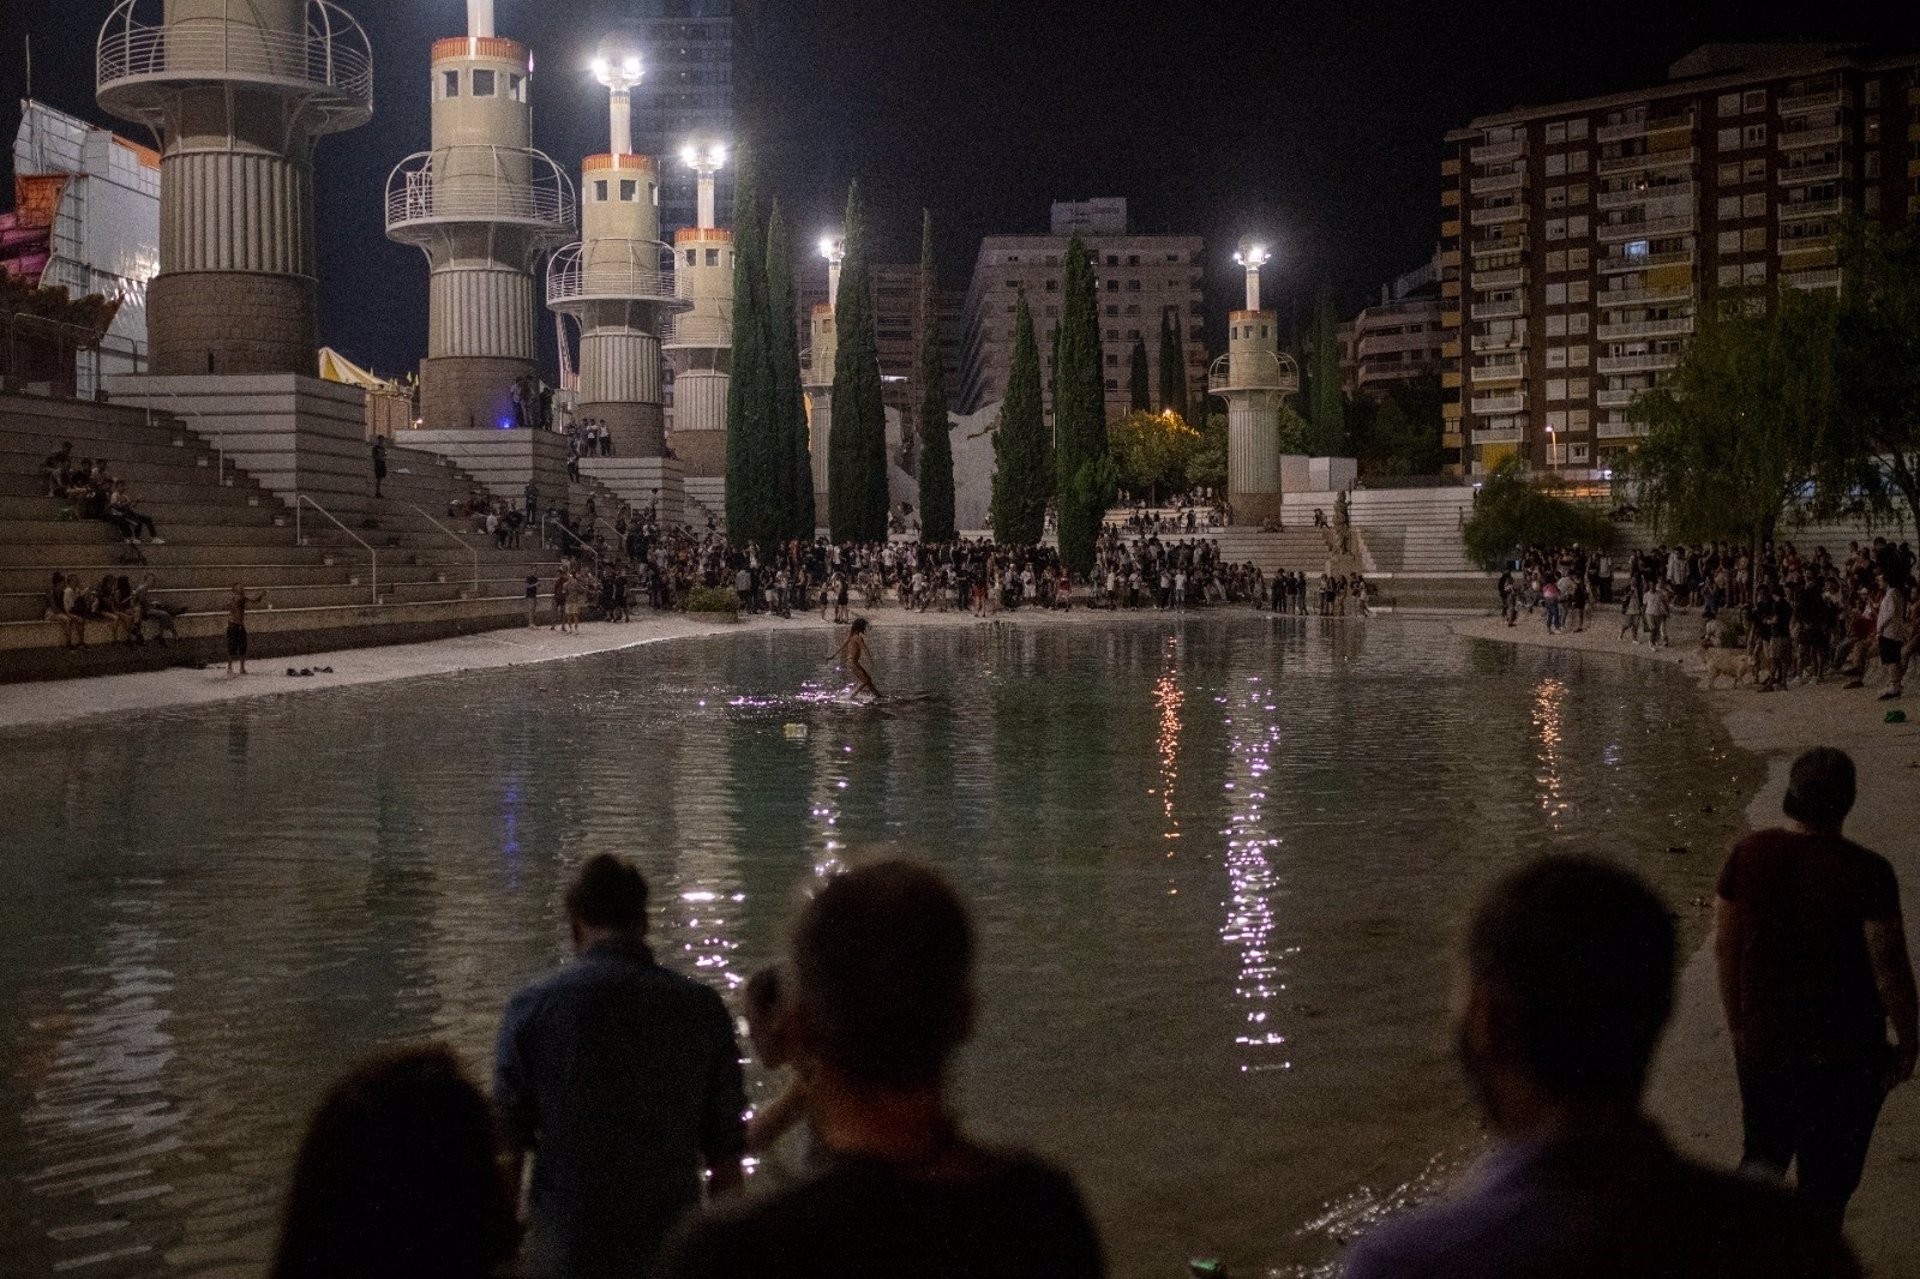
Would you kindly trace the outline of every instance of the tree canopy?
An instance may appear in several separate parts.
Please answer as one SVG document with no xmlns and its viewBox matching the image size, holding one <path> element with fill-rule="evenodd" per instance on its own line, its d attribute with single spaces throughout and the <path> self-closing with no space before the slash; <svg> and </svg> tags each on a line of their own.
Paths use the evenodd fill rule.
<svg viewBox="0 0 1920 1279">
<path fill-rule="evenodd" d="M 1190 470 L 1204 443 L 1203 434 L 1169 411 L 1129 413 L 1109 425 L 1109 439 L 1120 483 L 1136 496 L 1179 491 L 1193 482 Z"/>
<path fill-rule="evenodd" d="M 832 538 L 837 542 L 878 542 L 887 539 L 889 507 L 884 408 L 871 289 L 870 246 L 864 206 L 857 183 L 849 187 L 845 232 L 845 253 L 835 308 L 837 347 L 832 396 L 833 425 L 829 441 L 829 519 Z"/>
<path fill-rule="evenodd" d="M 919 322 L 919 346 L 916 363 L 920 448 L 917 468 L 923 539 L 932 542 L 948 542 L 956 539 L 953 459 L 943 358 L 940 346 L 933 231 L 930 211 L 923 211 L 923 231 L 920 269 Z"/>
<path fill-rule="evenodd" d="M 735 227 L 734 314 L 725 450 L 725 517 L 729 536 L 739 542 L 771 541 L 784 536 L 778 514 L 773 368 L 771 360 L 768 297 L 768 264 L 759 210 L 756 166 L 750 149 L 737 151 L 734 202 Z"/>
<path fill-rule="evenodd" d="M 1574 502 L 1523 476 L 1515 459 L 1507 459 L 1490 474 L 1477 495 L 1473 511 L 1463 527 L 1462 538 L 1469 557 L 1489 572 L 1499 568 L 1530 546 L 1605 548 L 1614 536 L 1613 526 L 1603 513 L 1588 505 Z"/>
<path fill-rule="evenodd" d="M 1082 577 L 1092 570 L 1096 538 L 1115 489 L 1117 469 L 1110 454 L 1106 428 L 1104 379 L 1096 283 L 1090 254 L 1079 237 L 1071 239 L 1066 256 L 1063 310 L 1056 367 L 1054 413 L 1056 470 L 1055 499 L 1061 561 L 1070 573 Z"/>
<path fill-rule="evenodd" d="M 1030 308 L 1023 289 L 1017 296 L 1014 341 L 1007 391 L 993 439 L 995 459 L 991 504 L 995 540 L 1012 545 L 1036 545 L 1044 532 L 1047 491 L 1048 450 L 1042 400 L 1040 361 Z"/>
</svg>

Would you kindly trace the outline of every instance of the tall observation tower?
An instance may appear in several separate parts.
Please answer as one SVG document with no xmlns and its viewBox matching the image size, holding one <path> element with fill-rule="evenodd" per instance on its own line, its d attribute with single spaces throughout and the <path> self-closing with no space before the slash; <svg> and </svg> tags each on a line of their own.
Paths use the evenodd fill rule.
<svg viewBox="0 0 1920 1279">
<path fill-rule="evenodd" d="M 1269 518 L 1280 520 L 1282 494 L 1279 443 L 1279 413 L 1286 397 L 1299 389 L 1298 367 L 1290 356 L 1278 351 L 1277 314 L 1261 308 L 1259 270 L 1271 257 L 1263 246 L 1248 243 L 1234 258 L 1247 271 L 1246 308 L 1229 313 L 1229 352 L 1215 361 L 1209 375 L 1209 393 L 1225 400 L 1228 406 L 1228 496 L 1235 524 L 1257 525 Z"/>
<path fill-rule="evenodd" d="M 533 269 L 540 254 L 570 239 L 573 192 L 569 179 L 549 157 L 532 147 L 530 87 L 533 61 L 526 45 L 494 34 L 493 0 L 467 0 L 468 35 L 435 41 L 431 53 L 432 149 L 402 160 L 390 175 L 385 196 L 388 237 L 422 249 L 430 266 L 428 357 L 421 365 L 421 414 L 429 430 L 513 425 L 511 390 L 516 380 L 535 371 L 535 305 Z"/>
<path fill-rule="evenodd" d="M 725 159 L 725 147 L 717 143 L 705 145 L 689 144 L 682 152 L 682 161 L 694 171 L 697 180 L 696 225 L 675 232 L 675 282 L 678 296 L 692 308 L 674 318 L 662 338 L 674 370 L 673 450 L 683 462 L 688 480 L 725 475 L 725 447 L 732 333 L 734 251 L 731 231 L 716 226 L 716 177 Z"/>
<path fill-rule="evenodd" d="M 582 172 L 582 239 L 558 251 L 548 266 L 547 305 L 577 320 L 581 334 L 576 418 L 593 418 L 608 426 L 617 458 L 657 459 L 666 456 L 660 332 L 667 317 L 684 306 L 675 295 L 666 246 L 659 237 L 658 178 L 652 158 L 631 154 L 632 90 L 644 75 L 639 50 L 621 39 L 604 41 L 592 69 L 611 95 L 609 153 L 585 157 Z"/>
<path fill-rule="evenodd" d="M 152 374 L 312 374 L 315 365 L 315 265 L 312 157 L 317 138 L 364 124 L 372 115 L 371 51 L 364 31 L 344 10 L 325 0 L 118 0 L 97 42 L 97 95 L 103 109 L 151 128 L 162 152 L 159 274 L 147 285 Z"/>
<path fill-rule="evenodd" d="M 829 508 L 829 450 L 832 414 L 832 394 L 837 355 L 835 309 L 845 251 L 844 237 L 826 236 L 820 241 L 820 251 L 828 264 L 827 302 L 813 307 L 810 319 L 810 347 L 803 361 L 802 378 L 809 405 L 809 447 L 818 522 L 825 527 Z"/>
</svg>

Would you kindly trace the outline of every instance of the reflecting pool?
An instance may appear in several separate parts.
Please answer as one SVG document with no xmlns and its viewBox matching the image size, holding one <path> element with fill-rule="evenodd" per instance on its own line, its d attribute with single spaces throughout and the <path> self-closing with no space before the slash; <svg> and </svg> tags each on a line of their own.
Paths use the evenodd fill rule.
<svg viewBox="0 0 1920 1279">
<path fill-rule="evenodd" d="M 445 1039 L 483 1071 L 504 999 L 565 953 L 559 901 L 570 866 L 600 850 L 635 854 L 654 882 L 654 932 L 665 960 L 730 991 L 779 950 L 783 925 L 805 884 L 860 853 L 909 852 L 942 865 L 974 902 L 983 934 L 983 1023 L 962 1075 L 965 1110 L 987 1135 L 1031 1144 L 1073 1167 L 1101 1222 L 1118 1275 L 1179 1276 L 1189 1256 L 1223 1257 L 1241 1274 L 1315 1272 L 1379 1211 L 1422 1193 L 1473 1154 L 1476 1122 L 1447 1050 L 1448 947 L 1474 892 L 1492 874 L 1539 849 L 1597 849 L 1642 869 L 1668 894 L 1691 937 L 1751 774 L 1677 672 L 1615 658 L 1485 645 L 1419 622 L 1151 618 L 1062 627 L 889 628 L 881 614 L 872 646 L 881 685 L 928 695 L 893 709 L 849 709 L 819 696 L 831 642 L 819 633 L 746 633 L 557 664 L 243 703 L 0 737 L 0 1001 L 0 1251 L 9 1274 L 254 1276 L 269 1250 L 286 1166 L 306 1113 L 330 1079 L 361 1053 L 418 1040 Z"/>
</svg>

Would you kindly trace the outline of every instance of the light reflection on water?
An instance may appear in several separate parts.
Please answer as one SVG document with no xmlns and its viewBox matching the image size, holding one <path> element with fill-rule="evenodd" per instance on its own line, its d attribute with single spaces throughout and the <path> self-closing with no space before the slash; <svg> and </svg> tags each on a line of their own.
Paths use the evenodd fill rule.
<svg viewBox="0 0 1920 1279">
<path fill-rule="evenodd" d="M 1461 912 L 1486 877 L 1535 849 L 1594 847 L 1642 866 L 1680 904 L 1705 890 L 1743 772 L 1672 674 L 1600 657 L 1506 650 L 1387 620 L 1350 627 L 1250 618 L 1135 621 L 1046 632 L 1006 625 L 874 636 L 884 685 L 932 695 L 896 709 L 846 707 L 811 684 L 820 654 L 812 637 L 743 635 L 581 662 L 132 718 L 111 726 L 0 738 L 0 799 L 11 820 L 0 868 L 0 1253 L 29 1275 L 256 1275 L 269 1247 L 286 1163 L 308 1108 L 347 1061 L 384 1046 L 442 1037 L 483 1072 L 505 997 L 564 953 L 560 901 L 569 868 L 596 851 L 633 852 L 652 877 L 660 954 L 727 991 L 773 957 L 799 889 L 860 853 L 911 851 L 941 864 L 975 901 L 983 936 L 983 1025 L 962 1077 L 967 1112 L 989 1136 L 1032 1143 L 1076 1169 L 1123 1275 L 1178 1275 L 1187 1256 L 1223 1256 L 1239 1273 L 1313 1273 L 1377 1215 L 1427 1193 L 1473 1149 L 1475 1125 L 1446 1053 L 1447 949 Z"/>
</svg>

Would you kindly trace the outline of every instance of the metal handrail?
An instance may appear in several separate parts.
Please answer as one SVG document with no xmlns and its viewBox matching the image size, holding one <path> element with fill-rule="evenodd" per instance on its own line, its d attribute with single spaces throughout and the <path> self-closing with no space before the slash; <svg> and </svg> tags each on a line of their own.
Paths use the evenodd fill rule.
<svg viewBox="0 0 1920 1279">
<path fill-rule="evenodd" d="M 477 550 L 465 539 L 443 524 L 423 508 L 412 502 L 405 503 L 417 512 L 430 523 L 455 541 L 460 547 L 468 552 L 472 558 L 473 574 L 472 579 L 474 594 L 478 597 L 480 586 L 480 579 Z"/>
<path fill-rule="evenodd" d="M 555 526 L 564 537 L 570 537 L 581 549 L 594 556 L 597 561 L 604 561 L 598 550 L 575 534 L 565 525 L 556 521 Z"/>
<path fill-rule="evenodd" d="M 226 478 L 227 460 L 223 445 L 216 433 L 209 433 L 203 429 L 198 433 L 215 449 L 217 457 L 217 486 L 222 487 L 230 486 Z M 202 410 L 179 404 L 182 391 L 154 390 L 143 388 L 140 392 L 141 397 L 164 396 L 174 401 L 176 410 L 188 413 L 204 426 L 204 414 Z M 150 401 L 143 404 L 148 429 L 152 429 L 154 409 Z"/>
<path fill-rule="evenodd" d="M 658 241 L 625 238 L 595 240 L 594 247 L 598 253 L 617 245 L 626 245 L 626 262 L 583 262 L 585 244 L 579 241 L 560 248 L 552 255 L 548 267 L 546 289 L 549 306 L 574 299 L 601 298 L 668 300 L 691 306 L 677 289 L 674 271 L 663 264 L 671 259 L 671 250 Z M 648 255 L 656 258 L 652 266 L 645 265 Z"/>
<path fill-rule="evenodd" d="M 420 222 L 454 221 L 482 222 L 507 221 L 539 223 L 551 232 L 571 231 L 575 198 L 572 182 L 554 160 L 539 150 L 476 144 L 460 144 L 408 155 L 389 173 L 384 204 L 388 230 Z M 446 170 L 457 161 L 482 161 L 491 165 L 491 172 L 450 173 Z M 524 178 L 511 170 L 524 164 Z"/>
<path fill-rule="evenodd" d="M 230 21 L 170 25 L 139 20 L 137 9 L 152 6 L 149 0 L 121 0 L 102 27 L 96 42 L 96 85 L 102 88 L 127 80 L 155 77 L 255 78 L 325 88 L 356 109 L 370 110 L 373 94 L 372 52 L 365 30 L 347 12 L 328 0 L 308 0 L 305 31 L 290 32 Z"/>
<path fill-rule="evenodd" d="M 1298 365 L 1289 354 L 1269 351 L 1258 351 L 1224 355 L 1217 358 L 1209 368 L 1208 389 L 1213 394 L 1239 390 L 1276 391 L 1289 394 L 1297 392 L 1300 387 Z"/>
<path fill-rule="evenodd" d="M 296 523 L 296 545 L 305 546 L 301 520 L 301 504 L 311 506 L 369 553 L 370 560 L 370 572 L 372 592 L 372 603 L 376 608 L 380 602 L 378 586 L 377 551 L 368 543 L 308 495 L 296 494 L 294 500 Z"/>
</svg>

